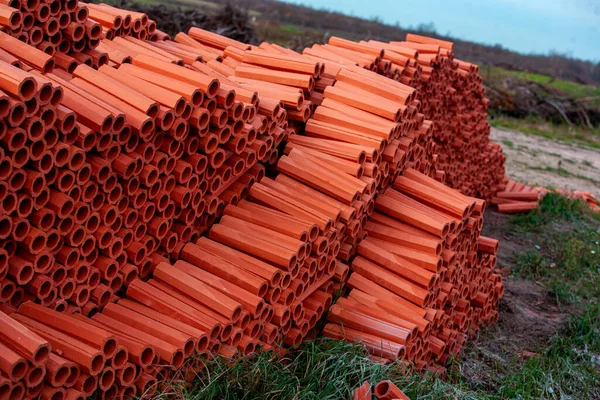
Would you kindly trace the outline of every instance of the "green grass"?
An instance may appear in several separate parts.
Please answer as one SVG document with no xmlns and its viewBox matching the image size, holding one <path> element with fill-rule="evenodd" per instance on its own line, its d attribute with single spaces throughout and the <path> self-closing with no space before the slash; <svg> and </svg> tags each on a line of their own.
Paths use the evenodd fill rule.
<svg viewBox="0 0 600 400">
<path fill-rule="evenodd" d="M 538 280 L 545 283 L 560 305 L 580 301 L 599 304 L 600 300 L 600 214 L 592 212 L 586 204 L 579 200 L 572 200 L 551 192 L 541 202 L 539 208 L 527 214 L 517 216 L 513 218 L 513 231 L 520 233 L 535 233 L 536 244 L 534 248 L 515 254 L 515 274 L 528 279 Z"/>
<path fill-rule="evenodd" d="M 539 355 L 528 359 L 521 364 L 518 370 L 504 378 L 504 385 L 499 388 L 496 396 L 482 397 L 492 399 L 596 399 L 600 394 L 600 372 L 594 358 L 597 354 L 600 341 L 600 311 L 598 306 L 588 306 L 582 312 L 575 315 L 569 320 L 560 335 L 551 338 L 549 346 Z"/>
<path fill-rule="evenodd" d="M 593 167 L 593 163 L 592 163 L 588 160 L 584 160 L 583 159 L 582 164 L 588 167 Z"/>
<path fill-rule="evenodd" d="M 279 29 L 284 32 L 286 33 L 293 34 L 300 34 L 302 31 L 303 30 L 299 27 L 295 25 L 285 24 L 280 24 Z"/>
<path fill-rule="evenodd" d="M 510 70 L 498 67 L 486 67 L 482 69 L 482 75 L 486 78 L 493 74 L 496 75 L 513 75 L 521 79 L 546 85 L 561 91 L 568 96 L 576 99 L 580 98 L 600 96 L 600 87 L 591 85 L 585 85 L 573 82 L 556 79 L 546 75 Z"/>
<path fill-rule="evenodd" d="M 286 399 L 305 400 L 312 399 L 349 399 L 353 390 L 365 381 L 374 384 L 384 379 L 389 379 L 393 381 L 412 398 L 445 399 L 475 399 L 479 398 L 463 390 L 460 385 L 448 383 L 430 374 L 423 375 L 408 371 L 398 364 L 384 365 L 371 361 L 365 349 L 360 345 L 325 339 L 305 343 L 291 354 L 290 358 L 279 360 L 273 359 L 272 353 L 262 352 L 251 358 L 240 358 L 234 362 L 218 357 L 206 363 L 206 373 L 197 379 L 192 387 L 187 389 L 179 388 L 178 397 L 189 399 Z"/>
<path fill-rule="evenodd" d="M 540 202 L 540 207 L 526 214 L 519 214 L 512 218 L 512 229 L 516 232 L 522 233 L 527 232 L 539 233 L 546 229 L 549 224 L 553 221 L 563 221 L 570 222 L 579 221 L 590 222 L 590 224 L 598 218 L 598 214 L 591 211 L 585 202 L 578 200 L 573 200 L 555 193 L 548 193 Z"/>
<path fill-rule="evenodd" d="M 543 121 L 537 117 L 531 116 L 524 119 L 520 119 L 503 116 L 498 116 L 490 121 L 491 125 L 497 128 L 515 130 L 525 133 L 571 144 L 575 144 L 592 148 L 600 149 L 600 128 L 589 129 L 576 126 L 570 127 L 565 124 L 555 124 Z"/>
</svg>

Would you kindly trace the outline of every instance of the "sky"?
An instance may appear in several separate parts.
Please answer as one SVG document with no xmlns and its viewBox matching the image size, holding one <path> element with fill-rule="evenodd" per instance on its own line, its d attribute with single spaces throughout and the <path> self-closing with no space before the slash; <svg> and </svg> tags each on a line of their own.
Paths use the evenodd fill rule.
<svg viewBox="0 0 600 400">
<path fill-rule="evenodd" d="M 323 8 L 333 11 L 368 19 L 376 17 L 388 24 L 399 23 L 403 28 L 425 24 L 433 23 L 438 33 L 458 38 L 486 44 L 500 44 L 506 48 L 524 53 L 548 54 L 551 50 L 577 58 L 600 62 L 600 0 L 299 0 L 285 0 L 290 3 L 301 4 L 319 9 Z"/>
</svg>

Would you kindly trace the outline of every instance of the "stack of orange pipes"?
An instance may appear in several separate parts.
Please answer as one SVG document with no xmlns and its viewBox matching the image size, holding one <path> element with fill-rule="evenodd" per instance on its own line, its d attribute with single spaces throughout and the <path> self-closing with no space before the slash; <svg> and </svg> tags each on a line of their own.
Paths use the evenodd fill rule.
<svg viewBox="0 0 600 400">
<path fill-rule="evenodd" d="M 600 204 L 593 194 L 589 192 L 564 190 L 565 189 L 555 189 L 553 190 L 541 187 L 526 185 L 520 182 L 505 178 L 505 182 L 501 185 L 500 189 L 491 200 L 491 204 L 496 205 L 499 213 L 517 213 L 528 212 L 539 207 L 539 201 L 549 193 L 554 192 L 566 197 L 583 201 L 594 211 L 600 211 Z"/>
<path fill-rule="evenodd" d="M 0 335 L 0 344 L 2 348 L 3 374 L 0 378 L 0 393 L 10 399 L 33 398 L 82 400 L 94 394 L 97 388 L 101 389 L 99 398 L 107 399 L 135 397 L 148 391 L 155 381 L 148 373 L 135 367 L 133 362 L 138 362 L 150 370 L 170 349 L 167 342 L 158 337 L 150 342 L 154 345 L 142 345 L 127 335 L 119 336 L 118 325 L 109 329 L 93 320 L 80 316 L 69 316 L 28 301 L 21 307 L 18 313 L 6 314 L 0 311 L 3 329 Z M 135 333 L 132 327 L 127 334 Z"/>
<path fill-rule="evenodd" d="M 210 350 L 215 350 L 214 336 L 220 334 L 218 323 L 212 331 L 205 328 L 208 318 L 200 318 L 201 313 L 169 296 L 151 295 L 153 307 L 144 305 L 144 294 L 147 286 L 151 294 L 153 290 L 161 291 L 151 284 L 140 281 L 130 288 L 143 300 L 139 303 L 129 300 L 123 300 L 106 308 L 102 314 L 96 314 L 91 319 L 78 314 L 64 314 L 31 302 L 24 303 L 19 310 L 8 315 L 0 312 L 3 329 L 0 339 L 2 370 L 0 378 L 0 394 L 10 393 L 12 399 L 35 398 L 38 394 L 47 399 L 83 399 L 95 395 L 100 399 L 129 398 L 149 398 L 157 389 L 157 378 L 167 378 L 166 370 L 177 368 L 194 363 L 201 356 Z M 166 300 L 177 310 L 168 314 L 161 313 L 161 303 Z M 220 299 L 208 292 L 204 298 Z"/>
<path fill-rule="evenodd" d="M 2 32 L 12 36 L 51 55 L 58 53 L 57 58 L 66 63 L 71 57 L 64 59 L 67 52 L 80 62 L 90 59 L 98 59 L 102 54 L 94 50 L 97 45 L 102 33 L 102 28 L 100 24 L 88 18 L 88 8 L 76 0 L 54 0 L 50 1 L 30 0 L 24 1 L 10 0 L 0 5 L 0 23 Z M 9 62 L 7 55 L 2 53 L 0 59 Z M 10 52 L 10 48 L 6 48 L 0 44 L 1 49 Z"/>
<path fill-rule="evenodd" d="M 24 299 L 37 299 L 47 305 L 61 310 L 80 311 L 87 315 L 107 304 L 118 290 L 139 275 L 147 278 L 162 256 L 176 258 L 185 243 L 195 240 L 212 225 L 227 203 L 235 203 L 263 170 L 255 164 L 272 156 L 270 150 L 287 136 L 285 114 L 279 105 L 257 109 L 258 98 L 255 92 L 239 89 L 242 103 L 234 90 L 221 88 L 218 81 L 202 73 L 138 53 L 131 64 L 120 65 L 118 69 L 108 66 L 95 70 L 81 63 L 71 74 L 59 69 L 42 76 L 32 69 L 28 74 L 7 64 L 6 69 L 18 71 L 30 81 L 44 83 L 44 97 L 60 86 L 65 98 L 54 114 L 54 107 L 43 107 L 23 122 L 29 135 L 13 129 L 3 139 L 11 146 L 6 157 L 19 158 L 17 168 L 8 167 L 6 180 L 11 184 L 3 201 L 8 207 L 12 198 L 15 204 L 3 214 L 8 226 L 3 243 L 11 266 L 2 269 L 9 277 L 3 278 L 4 300 L 16 306 Z M 37 87 L 23 86 L 29 107 Z M 39 193 L 26 194 L 32 184 L 46 195 L 44 204 Z M 23 68 L 28 68 L 32 51 L 23 54 Z M 5 108 L 14 114 L 24 104 Z M 28 152 L 35 152 L 35 158 L 28 162 Z M 47 65 L 41 62 L 34 66 L 44 69 Z"/>
<path fill-rule="evenodd" d="M 418 146 L 414 142 L 431 143 L 432 123 L 417 113 L 416 107 L 404 105 L 415 96 L 415 90 L 357 66 L 340 67 L 323 60 L 317 61 L 311 56 L 301 55 L 274 45 L 264 43 L 249 50 L 243 50 L 225 41 L 221 66 L 217 60 L 211 60 L 207 63 L 222 71 L 229 81 L 257 91 L 262 99 L 281 98 L 295 132 L 303 133 L 302 136 L 290 136 L 286 153 L 296 149 L 335 164 L 339 168 L 372 187 L 386 187 L 406 166 L 414 151 L 419 158 L 431 153 Z M 215 40 L 209 34 L 194 28 L 190 32 L 190 37 L 197 37 L 203 46 Z M 362 91 L 368 100 L 356 101 L 353 91 Z M 371 94 L 361 89 L 363 83 L 376 92 Z M 339 75 L 339 81 L 326 77 L 332 73 Z M 178 34 L 174 40 L 183 40 L 187 35 Z M 336 81 L 335 87 L 329 85 Z"/>
<path fill-rule="evenodd" d="M 489 142 L 489 126 L 485 120 L 485 101 L 476 66 L 460 61 L 454 61 L 451 47 L 442 51 L 440 45 L 424 45 L 414 42 L 403 42 L 399 45 L 371 41 L 359 44 L 333 37 L 326 46 L 306 49 L 302 55 L 276 45 L 263 43 L 259 46 L 250 46 L 192 27 L 188 35 L 180 33 L 174 37 L 175 42 L 161 41 L 152 44 L 160 49 L 184 59 L 189 64 L 201 59 L 214 69 L 208 73 L 228 84 L 258 91 L 266 101 L 278 97 L 282 100 L 291 123 L 299 131 L 305 130 L 307 135 L 328 139 L 334 137 L 343 141 L 378 146 L 383 151 L 387 147 L 388 158 L 399 157 L 404 163 L 440 180 L 446 181 L 463 192 L 487 198 L 497 189 L 498 177 L 503 176 L 503 157 L 498 146 Z M 398 123 L 390 133 L 375 132 L 375 141 L 364 140 L 355 131 L 366 129 L 365 124 L 354 121 L 344 125 L 344 131 L 339 133 L 339 124 L 333 132 L 330 123 L 338 121 L 340 100 L 347 94 L 348 89 L 379 101 L 360 105 L 352 99 L 354 107 L 375 115 L 368 118 L 387 117 Z M 384 159 L 376 166 L 369 166 L 369 171 L 389 171 L 389 162 Z M 378 80 L 376 73 L 370 74 L 362 67 L 366 67 L 402 82 L 396 82 L 389 79 Z M 455 121 L 456 109 L 463 111 L 459 114 L 462 122 L 457 122 L 449 128 L 446 121 Z M 396 102 L 399 106 L 397 110 L 387 110 L 380 104 Z M 418 63 L 434 65 L 421 75 L 422 66 Z M 439 96 L 453 99 L 442 105 Z M 425 50 L 420 60 L 418 48 L 424 46 Z M 314 112 L 314 117 L 305 128 L 304 124 Z M 426 51 L 437 48 L 435 57 Z M 451 133 L 457 126 L 461 127 L 459 134 Z M 418 36 L 410 35 L 409 40 L 419 40 Z M 451 145 L 447 143 L 449 136 L 455 140 Z M 390 176 L 384 182 L 384 187 L 392 180 Z M 490 171 L 482 171 L 481 165 L 487 166 Z M 333 117 L 326 109 L 335 109 Z M 390 125 L 388 121 L 383 127 L 385 132 Z M 196 63 L 200 69 L 207 69 L 200 63 Z M 317 105 L 323 105 L 320 113 Z M 465 160 L 469 157 L 479 159 Z"/>
<path fill-rule="evenodd" d="M 88 9 L 89 16 L 88 21 L 92 21 L 100 25 L 101 29 L 101 37 L 110 40 L 116 37 L 122 37 L 129 36 L 144 40 L 163 40 L 169 37 L 168 35 L 157 29 L 155 21 L 149 19 L 147 15 L 143 13 L 127 10 L 117 8 L 104 3 L 95 4 L 93 3 L 85 3 L 80 1 L 79 4 Z"/>
<path fill-rule="evenodd" d="M 47 77 L 30 67 L 26 62 L 48 72 L 54 67 L 50 56 L 11 37 L 5 36 L 16 46 L 11 50 L 24 56 L 24 60 L 19 60 L 20 69 L 4 61 L 0 61 L 1 76 L 0 87 L 2 120 L 0 124 L 1 160 L 0 240 L 2 244 L 0 252 L 0 303 L 9 302 L 17 305 L 25 298 L 47 299 L 46 305 L 53 302 L 61 286 L 52 284 L 53 277 L 60 283 L 67 279 L 67 270 L 55 267 L 52 252 L 61 246 L 61 231 L 67 225 L 55 225 L 55 215 L 62 212 L 59 198 L 66 196 L 55 187 L 49 187 L 51 182 L 73 183 L 77 180 L 89 180 L 91 170 L 83 168 L 83 152 L 63 152 L 63 163 L 57 167 L 52 148 L 62 141 L 74 143 L 79 137 L 73 114 L 62 110 L 63 89 Z M 73 295 L 75 287 L 72 283 L 65 288 L 65 293 Z M 62 168 L 69 162 L 73 163 L 72 169 Z M 17 47 L 25 52 L 16 51 Z"/>
<path fill-rule="evenodd" d="M 491 201 L 491 205 L 496 205 L 500 213 L 518 213 L 531 211 L 539 206 L 539 200 L 541 196 L 538 190 L 532 187 L 510 179 L 504 186 L 501 191 L 497 192 Z"/>
<path fill-rule="evenodd" d="M 222 42 L 224 71 L 234 75 L 228 78 L 270 95 L 288 96 L 284 102 L 291 120 L 304 122 L 313 115 L 306 125 L 300 123 L 295 130 L 307 136 L 375 147 L 387 156 L 375 163 L 371 160 L 368 171 L 389 171 L 394 164 L 389 162 L 389 158 L 398 157 L 402 162 L 400 167 L 389 172 L 399 174 L 405 164 L 447 183 L 467 194 L 488 198 L 497 190 L 504 173 L 503 166 L 504 158 L 499 147 L 489 141 L 489 126 L 485 119 L 486 102 L 476 66 L 453 58 L 450 43 L 441 41 L 435 45 L 417 43 L 423 37 L 408 35 L 408 41 L 389 44 L 373 41 L 357 43 L 333 37 L 327 45 L 315 45 L 301 55 L 275 45 L 263 43 L 248 50 L 228 42 Z M 208 46 L 215 40 L 195 27 L 188 34 Z M 349 121 L 339 119 L 345 110 L 356 112 Z M 364 123 L 366 113 L 369 122 L 383 125 L 372 129 Z M 391 176 L 382 182 L 384 187 L 394 180 Z M 304 91 L 305 100 L 299 100 L 298 93 Z M 183 40 L 184 34 L 179 34 L 174 40 Z M 347 107 L 341 110 L 340 103 Z"/>
<path fill-rule="evenodd" d="M 333 36 L 326 45 L 315 45 L 304 50 L 304 54 L 326 60 L 342 68 L 355 65 L 372 70 L 406 86 L 395 90 L 397 94 L 410 87 L 416 94 L 404 105 L 417 109 L 417 121 L 422 121 L 424 116 L 428 124 L 433 124 L 432 133 L 434 141 L 417 141 L 415 154 L 408 165 L 442 181 L 466 194 L 488 199 L 496 192 L 504 174 L 504 157 L 499 146 L 489 141 L 489 125 L 486 120 L 487 102 L 476 65 L 454 59 L 451 42 L 409 34 L 406 41 L 386 43 L 372 40 L 356 43 Z M 326 76 L 327 84 L 338 86 L 335 75 Z M 424 157 L 419 157 L 419 148 L 425 152 Z M 370 87 L 371 94 L 379 93 Z M 361 89 L 361 82 L 355 86 Z"/>
<path fill-rule="evenodd" d="M 300 107 L 314 107 L 314 113 L 307 123 L 295 128 L 302 135 L 291 135 L 284 150 L 286 154 L 279 162 L 278 169 L 298 179 L 298 168 L 310 169 L 309 174 L 319 175 L 325 167 L 342 182 L 351 181 L 348 185 L 368 189 L 367 195 L 371 196 L 378 190 L 385 189 L 409 164 L 409 160 L 415 160 L 413 164 L 426 165 L 432 151 L 426 151 L 433 143 L 432 139 L 433 123 L 417 112 L 418 105 L 414 99 L 416 93 L 414 89 L 348 62 L 344 65 L 326 60 L 321 63 L 315 61 L 313 55 L 299 55 L 285 49 L 263 43 L 260 47 L 247 50 L 240 55 L 231 50 L 231 45 L 225 48 L 223 63 L 229 63 L 237 69 L 229 79 L 253 84 L 257 91 L 270 89 L 273 95 L 283 95 L 294 92 L 295 103 L 285 105 L 289 115 L 299 106 L 298 97 L 303 90 L 306 97 L 314 98 L 316 93 L 321 97 L 309 106 L 306 101 Z M 357 225 L 358 233 L 347 237 L 341 244 L 340 258 L 347 261 L 354 255 L 356 246 L 363 236 L 363 221 Z M 314 182 L 309 182 L 313 187 L 325 194 L 332 196 L 331 189 Z M 310 83 L 315 78 L 317 83 L 324 80 L 330 83 L 322 86 L 322 95 Z M 245 75 L 249 70 L 261 79 L 238 78 L 238 69 Z M 300 71 L 290 73 L 279 70 L 295 68 Z M 373 198 L 361 199 L 360 204 L 368 204 Z M 294 86 L 299 82 L 306 82 L 304 89 Z M 282 64 L 279 58 L 286 59 L 292 65 Z M 246 63 L 231 57 L 231 53 Z M 332 79 L 326 76 L 335 72 Z M 432 168 L 427 173 L 435 173 Z M 345 196 L 353 196 L 352 191 Z"/>
<path fill-rule="evenodd" d="M 376 126 L 387 124 L 387 128 L 398 135 L 404 125 L 410 132 L 411 120 L 407 118 L 398 125 L 399 114 L 408 117 L 409 110 L 368 92 L 361 93 L 360 84 L 369 84 L 380 89 L 380 93 L 393 93 L 389 86 L 384 86 L 387 79 L 360 69 L 362 75 L 353 75 L 343 66 L 338 72 L 339 79 L 333 87 L 325 87 L 321 107 L 331 103 L 339 112 L 338 117 L 327 133 L 338 131 L 325 139 L 311 136 L 314 130 L 309 119 L 303 136 L 291 135 L 286 150 L 286 155 L 281 158 L 278 164 L 279 171 L 301 181 L 322 193 L 352 203 L 354 199 L 353 185 L 371 186 L 372 191 L 378 186 L 386 187 L 384 180 L 368 179 L 360 182 L 360 171 L 365 158 L 378 162 L 378 146 L 385 146 L 381 139 L 377 145 L 367 144 L 344 147 L 348 138 L 354 139 L 348 129 L 339 125 L 341 121 L 346 121 L 356 115 L 362 115 L 357 124 L 362 128 L 367 125 L 364 121 L 377 121 Z M 476 331 L 481 324 L 493 321 L 497 317 L 496 308 L 503 289 L 499 275 L 490 276 L 495 260 L 482 254 L 481 261 L 477 258 L 477 239 L 482 222 L 483 200 L 477 200 L 477 218 L 472 218 L 463 211 L 458 220 L 454 221 L 454 230 L 450 240 L 446 245 L 446 264 L 443 271 L 438 271 L 442 266 L 442 242 L 438 243 L 437 253 L 432 256 L 438 260 L 423 293 L 430 289 L 428 307 L 434 305 L 437 309 L 430 314 L 432 325 L 418 341 L 417 331 L 411 338 L 409 359 L 423 368 L 435 359 L 444 365 L 450 354 L 457 354 L 466 338 L 465 333 Z M 461 194 L 412 169 L 406 172 L 434 187 L 427 194 L 433 199 L 442 190 L 450 190 L 453 196 L 458 196 L 460 203 Z M 363 234 L 352 236 L 354 246 L 349 242 L 348 259 L 352 256 L 353 249 L 358 245 L 358 255 L 367 245 L 374 245 L 369 238 L 361 242 Z M 472 273 L 466 273 L 469 267 L 485 269 L 477 279 L 478 285 L 465 286 Z M 418 250 L 411 253 L 411 259 L 406 261 L 415 266 L 429 257 Z M 266 51 L 278 51 L 277 47 L 258 50 L 253 48 L 249 53 L 255 52 L 262 55 Z M 343 300 L 334 307 L 329 315 L 335 315 L 334 311 L 342 308 L 342 304 L 354 305 Z M 262 79 L 277 79 L 257 68 Z M 404 354 L 402 344 L 395 343 L 398 352 L 394 358 Z M 373 338 L 373 348 L 381 347 L 381 338 Z M 399 163 L 394 163 L 392 168 L 398 175 L 402 170 Z M 267 56 L 255 58 L 253 62 L 266 62 Z M 359 226 L 368 233 L 369 221 Z M 395 251 L 402 253 L 406 251 L 405 246 L 393 246 L 400 248 Z M 347 331 L 347 325 L 344 329 L 331 327 L 337 334 L 342 330 Z M 424 314 L 419 316 L 426 324 L 426 310 L 422 309 Z M 386 251 L 384 247 L 375 249 L 375 254 Z M 364 320 L 359 326 L 360 331 L 368 325 Z M 278 83 L 295 84 L 285 78 Z M 408 90 L 404 101 L 408 101 L 412 92 Z M 444 370 L 439 366 L 429 366 L 435 370 Z M 445 307 L 448 313 L 448 317 L 442 318 Z M 421 306 L 415 298 L 410 298 L 407 302 L 413 301 Z M 374 312 L 371 304 L 363 306 Z M 455 306 L 460 299 L 460 312 Z M 358 278 L 359 274 L 353 274 L 350 279 Z M 402 181 L 403 177 L 397 179 L 395 185 Z M 457 256 L 460 267 L 455 266 Z M 490 286 L 490 280 L 498 286 Z M 433 288 L 434 281 L 440 286 Z M 431 329 L 435 334 L 430 339 Z M 351 272 L 356 268 L 353 262 Z M 345 166 L 340 172 L 339 165 Z M 307 85 L 304 90 L 311 91 Z M 239 63 L 236 68 L 244 67 Z M 315 116 L 320 112 L 318 107 Z M 446 231 L 441 239 L 445 239 Z"/>
<path fill-rule="evenodd" d="M 420 37 L 408 37 L 410 44 L 354 43 L 337 38 L 300 54 L 269 43 L 251 46 L 194 28 L 171 39 L 154 29 L 144 16 L 103 5 L 89 5 L 90 15 L 106 28 L 97 48 L 106 58 L 92 62 L 49 55 L 0 32 L 1 41 L 20 69 L 2 62 L 7 128 L 2 139 L 3 192 L 0 228 L 4 253 L 0 253 L 0 308 L 49 340 L 60 331 L 74 340 L 90 341 L 66 326 L 52 325 L 62 310 L 67 322 L 75 320 L 114 336 L 129 362 L 116 366 L 113 354 L 107 351 L 98 370 L 122 373 L 126 363 L 136 379 L 112 382 L 110 372 L 100 376 L 98 395 L 105 397 L 141 395 L 160 378 L 190 380 L 203 364 L 191 355 L 211 352 L 230 357 L 263 348 L 284 352 L 280 345 L 295 345 L 313 335 L 315 323 L 330 308 L 333 295 L 348 284 L 351 293 L 332 308 L 325 334 L 363 342 L 380 362 L 404 357 L 422 368 L 442 373 L 446 359 L 459 351 L 467 335 L 497 318 L 497 305 L 503 283 L 493 272 L 497 242 L 479 236 L 484 203 L 440 184 L 446 180 L 468 194 L 494 192 L 502 158 L 489 144 L 481 113 L 486 109 L 475 70 L 453 59 L 446 43 L 422 46 Z M 451 151 L 446 148 L 450 128 L 438 129 L 439 118 L 447 118 L 464 133 Z M 81 367 L 85 364 L 76 352 L 68 355 L 57 347 L 62 356 Z M 487 173 L 468 177 L 457 168 L 478 168 Z M 440 93 L 457 93 L 448 103 L 439 104 Z M 451 154 L 465 149 L 477 155 L 458 159 Z M 148 348 L 158 355 L 142 360 L 140 350 Z M 260 162 L 276 166 L 267 178 Z M 132 28 L 114 28 L 130 16 Z M 53 389 L 31 385 L 29 390 L 62 391 Z M 373 331 L 371 324 L 391 329 Z M 420 65 L 432 63 L 431 72 Z"/>
<path fill-rule="evenodd" d="M 484 201 L 468 197 L 412 169 L 408 170 L 394 182 L 393 187 L 377 198 L 375 202 L 376 211 L 364 227 L 368 237 L 358 244 L 358 255 L 352 262 L 347 285 L 350 289 L 348 296 L 339 299 L 329 312 L 328 318 L 330 322 L 324 329 L 324 334 L 333 338 L 361 342 L 376 356 L 382 359 L 410 361 L 419 368 L 443 374 L 445 364 L 451 355 L 458 354 L 469 334 L 473 334 L 482 326 L 496 321 L 499 298 L 504 294 L 501 276 L 493 272 L 498 241 L 479 235 L 483 222 Z"/>
<path fill-rule="evenodd" d="M 66 362 L 62 364 L 58 355 L 51 353 L 50 343 L 0 310 L 0 322 L 3 326 L 0 335 L 0 398 L 5 399 L 11 399 L 34 398 L 40 394 L 45 386 L 44 380 L 47 376 L 49 381 L 58 377 L 61 386 L 68 381 L 68 385 L 72 388 L 79 374 L 79 368 L 75 364 Z"/>
<path fill-rule="evenodd" d="M 222 60 L 223 53 L 220 49 L 206 47 L 195 41 L 186 35 L 181 33 L 176 36 L 175 41 L 146 42 L 132 37 L 116 38 L 112 41 L 106 40 L 101 41 L 100 48 L 106 51 L 109 57 L 109 65 L 120 69 L 121 65 L 130 63 L 133 57 L 141 55 L 181 65 L 211 79 L 218 80 L 220 85 L 219 102 L 223 102 L 226 95 L 235 90 L 237 100 L 234 106 L 234 111 L 246 115 L 250 113 L 249 117 L 250 123 L 243 127 L 244 131 L 258 131 L 262 133 L 269 132 L 267 136 L 261 134 L 253 148 L 261 153 L 259 158 L 268 160 L 272 163 L 278 158 L 277 145 L 289 134 L 287 120 L 287 114 L 284 109 L 282 100 L 269 98 L 255 90 L 228 80 L 223 73 L 227 73 L 226 66 L 217 61 Z M 274 137 L 275 142 L 268 140 L 268 136 Z M 247 46 L 240 43 L 238 46 Z M 125 65 L 124 69 L 129 67 Z"/>
</svg>

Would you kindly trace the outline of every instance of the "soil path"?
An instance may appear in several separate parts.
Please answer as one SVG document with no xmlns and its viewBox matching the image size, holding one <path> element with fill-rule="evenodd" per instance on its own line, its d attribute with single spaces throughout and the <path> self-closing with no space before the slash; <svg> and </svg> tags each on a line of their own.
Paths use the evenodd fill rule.
<svg viewBox="0 0 600 400">
<path fill-rule="evenodd" d="M 582 147 L 516 131 L 492 128 L 491 139 L 501 145 L 507 157 L 506 168 L 508 176 L 513 179 L 534 185 L 564 189 L 586 191 L 592 192 L 596 197 L 600 199 L 600 150 L 587 147 Z"/>
<path fill-rule="evenodd" d="M 470 342 L 461 362 L 461 372 L 473 388 L 481 389 L 492 394 L 503 384 L 502 376 L 498 375 L 499 363 L 505 368 L 512 366 L 516 367 L 526 359 L 544 350 L 550 338 L 554 336 L 569 315 L 570 308 L 560 309 L 548 291 L 539 283 L 512 276 L 511 272 L 515 265 L 515 253 L 533 248 L 536 242 L 535 235 L 515 235 L 510 230 L 510 217 L 489 209 L 485 211 L 483 234 L 501 241 L 497 258 L 496 271 L 502 274 L 506 290 L 499 307 L 500 317 L 498 323 L 483 330 L 474 341 Z"/>
</svg>

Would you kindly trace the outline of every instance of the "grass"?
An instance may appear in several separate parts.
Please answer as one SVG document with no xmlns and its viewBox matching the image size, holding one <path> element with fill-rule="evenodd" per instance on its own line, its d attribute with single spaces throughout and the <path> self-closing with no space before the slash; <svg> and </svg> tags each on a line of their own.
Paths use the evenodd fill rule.
<svg viewBox="0 0 600 400">
<path fill-rule="evenodd" d="M 536 233 L 540 233 L 548 227 L 552 222 L 578 222 L 588 226 L 596 224 L 600 221 L 600 215 L 591 211 L 585 202 L 578 200 L 569 199 L 556 193 L 549 193 L 540 201 L 540 207 L 526 214 L 518 214 L 512 220 L 512 230 L 518 233 L 531 232 Z"/>
<path fill-rule="evenodd" d="M 543 121 L 537 117 L 531 116 L 524 119 L 520 119 L 503 116 L 498 116 L 489 122 L 493 127 L 520 131 L 529 134 L 567 143 L 590 147 L 591 148 L 600 149 L 600 128 L 589 129 L 576 126 L 570 127 L 565 124 L 555 124 Z"/>
<path fill-rule="evenodd" d="M 323 338 L 305 343 L 293 352 L 289 358 L 282 360 L 273 359 L 272 354 L 267 352 L 260 353 L 251 358 L 240 358 L 234 362 L 218 357 L 206 363 L 206 373 L 195 381 L 193 386 L 178 393 L 180 397 L 188 399 L 295 399 L 299 400 L 318 399 L 349 399 L 354 389 L 367 380 L 374 384 L 385 379 L 391 379 L 412 398 L 426 396 L 430 399 L 477 399 L 457 385 L 446 382 L 430 374 L 422 375 L 408 371 L 400 364 L 384 365 L 370 360 L 366 351 L 362 346 Z"/>
<path fill-rule="evenodd" d="M 585 85 L 574 82 L 555 79 L 549 76 L 540 74 L 518 71 L 509 70 L 498 67 L 486 67 L 482 69 L 482 75 L 488 79 L 490 75 L 494 74 L 497 75 L 513 75 L 519 77 L 520 79 L 534 82 L 552 87 L 561 91 L 568 96 L 577 99 L 587 97 L 593 97 L 600 96 L 600 87 L 591 85 Z"/>
<path fill-rule="evenodd" d="M 287 24 L 280 24 L 279 27 L 280 30 L 286 33 L 291 34 L 300 34 L 302 31 L 303 30 L 299 27 L 295 25 Z"/>
<path fill-rule="evenodd" d="M 515 232 L 526 233 L 535 233 L 536 244 L 534 248 L 515 254 L 515 274 L 530 279 L 541 281 L 546 284 L 559 305 L 579 302 L 600 304 L 600 214 L 594 213 L 581 200 L 572 200 L 551 192 L 542 200 L 538 209 L 527 214 L 514 217 L 513 228 Z"/>
<path fill-rule="evenodd" d="M 596 306 L 589 306 L 583 311 L 573 316 L 567 323 L 561 334 L 551 338 L 549 346 L 540 355 L 527 359 L 515 372 L 504 378 L 504 385 L 499 388 L 496 396 L 481 398 L 498 399 L 594 399 L 600 395 L 600 372 L 594 358 L 597 354 L 600 341 L 600 309 Z"/>
<path fill-rule="evenodd" d="M 584 160 L 583 159 L 582 164 L 588 167 L 593 167 L 593 163 L 592 163 L 588 160 Z"/>
</svg>

